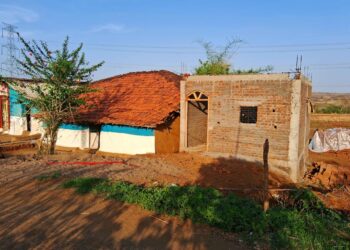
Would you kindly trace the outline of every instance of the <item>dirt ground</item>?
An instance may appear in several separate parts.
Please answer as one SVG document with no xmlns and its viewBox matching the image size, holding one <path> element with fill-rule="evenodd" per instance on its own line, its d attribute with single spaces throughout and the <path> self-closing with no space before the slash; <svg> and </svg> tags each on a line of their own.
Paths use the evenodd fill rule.
<svg viewBox="0 0 350 250">
<path fill-rule="evenodd" d="M 176 184 L 177 185 L 198 185 L 226 190 L 259 189 L 263 186 L 263 168 L 255 163 L 243 161 L 232 158 L 214 158 L 197 153 L 189 153 L 125 156 L 111 156 L 97 155 L 86 153 L 76 153 L 63 153 L 45 158 L 41 158 L 26 155 L 20 156 L 9 156 L 4 159 L 0 159 L 0 163 L 2 166 L 0 174 L 0 184 L 12 181 L 18 178 L 33 178 L 39 175 L 52 173 L 59 170 L 64 177 L 71 178 L 79 176 L 89 176 L 107 178 L 114 180 L 122 180 L 145 186 L 166 185 Z M 270 175 L 270 187 L 273 188 L 284 186 L 290 183 L 289 179 L 279 176 L 272 172 Z"/>
<path fill-rule="evenodd" d="M 169 161 L 153 156 L 115 157 L 98 156 L 87 154 L 70 154 L 64 153 L 45 159 L 41 159 L 31 156 L 8 156 L 0 161 L 0 249 L 59 249 L 63 248 L 76 249 L 106 249 L 117 248 L 138 249 L 142 248 L 171 249 L 248 249 L 238 236 L 202 225 L 194 225 L 189 221 L 185 221 L 172 217 L 161 216 L 144 210 L 137 206 L 102 199 L 91 195 L 81 196 L 74 194 L 72 190 L 63 190 L 58 186 L 64 179 L 80 176 L 96 176 L 129 181 L 139 184 L 154 185 L 157 179 L 162 180 L 160 184 L 171 183 L 183 184 L 194 182 L 195 178 L 190 179 L 186 170 L 169 163 L 173 157 L 165 156 Z M 43 182 L 36 180 L 37 176 L 53 173 L 59 170 L 63 176 L 57 180 Z M 114 164 L 81 165 L 81 162 L 109 162 Z M 188 158 L 193 156 L 184 155 Z"/>
<path fill-rule="evenodd" d="M 62 190 L 57 181 L 42 182 L 22 179 L 0 188 L 0 249 L 247 249 L 240 239 L 232 234 L 227 234 L 203 225 L 195 225 L 188 221 L 181 221 L 173 217 L 160 216 L 136 206 L 114 201 L 106 200 L 90 195 L 81 196 L 74 194 L 72 190 Z"/>
<path fill-rule="evenodd" d="M 350 150 L 345 150 L 337 152 L 317 153 L 310 152 L 310 159 L 314 164 L 316 163 L 319 167 L 319 171 L 314 167 L 310 167 L 309 170 L 314 170 L 315 173 L 311 176 L 305 178 L 305 184 L 321 189 L 317 194 L 324 202 L 327 206 L 338 210 L 346 212 L 350 214 Z"/>
<path fill-rule="evenodd" d="M 168 249 L 172 248 L 225 249 L 242 249 L 247 248 L 235 234 L 229 234 L 201 225 L 194 225 L 188 221 L 183 222 L 176 218 L 160 216 L 133 205 L 129 205 L 115 201 L 110 201 L 89 195 L 81 196 L 74 194 L 72 190 L 63 190 L 57 186 L 65 179 L 81 176 L 103 177 L 115 180 L 122 180 L 148 186 L 173 184 L 180 185 L 195 184 L 214 187 L 227 191 L 232 191 L 248 197 L 263 185 L 262 167 L 255 164 L 230 158 L 213 158 L 196 153 L 164 154 L 156 155 L 114 156 L 94 155 L 80 152 L 62 153 L 46 158 L 28 155 L 31 151 L 22 151 L 27 155 L 7 156 L 0 161 L 0 249 L 19 248 L 45 249 L 60 248 L 150 248 Z M 310 159 L 321 166 L 319 171 L 305 178 L 303 186 L 312 186 L 322 200 L 329 206 L 350 213 L 349 179 L 350 175 L 350 150 L 336 153 L 317 154 L 311 153 Z M 270 172 L 270 188 L 281 188 L 292 185 L 289 180 Z M 37 176 L 54 173 L 59 170 L 62 175 L 57 181 L 40 182 L 36 180 Z M 246 189 L 251 191 L 237 191 Z"/>
</svg>

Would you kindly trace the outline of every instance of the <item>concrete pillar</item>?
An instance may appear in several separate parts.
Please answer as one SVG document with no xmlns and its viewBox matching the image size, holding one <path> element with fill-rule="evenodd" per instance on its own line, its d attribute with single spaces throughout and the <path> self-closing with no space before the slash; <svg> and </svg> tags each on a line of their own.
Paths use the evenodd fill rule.
<svg viewBox="0 0 350 250">
<path fill-rule="evenodd" d="M 300 176 L 299 169 L 299 156 L 298 152 L 299 146 L 299 134 L 301 103 L 301 90 L 302 80 L 296 80 L 292 83 L 291 106 L 291 111 L 290 128 L 289 141 L 288 164 L 290 171 L 290 177 L 292 181 L 297 182 Z"/>
<path fill-rule="evenodd" d="M 181 81 L 180 84 L 180 129 L 180 152 L 184 151 L 186 149 L 187 145 L 187 112 L 186 93 L 186 81 Z"/>
</svg>

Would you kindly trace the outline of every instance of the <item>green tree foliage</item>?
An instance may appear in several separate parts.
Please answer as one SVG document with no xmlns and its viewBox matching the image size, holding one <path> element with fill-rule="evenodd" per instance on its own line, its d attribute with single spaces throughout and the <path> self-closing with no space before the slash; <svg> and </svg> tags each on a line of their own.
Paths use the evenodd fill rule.
<svg viewBox="0 0 350 250">
<path fill-rule="evenodd" d="M 69 51 L 69 38 L 67 37 L 63 43 L 61 50 L 51 51 L 46 43 L 42 41 L 38 42 L 35 41 L 29 42 L 20 37 L 23 47 L 21 51 L 23 59 L 17 61 L 19 69 L 26 75 L 32 78 L 34 81 L 18 88 L 23 102 L 30 107 L 38 110 L 38 118 L 44 126 L 45 130 L 45 139 L 49 146 L 48 151 L 50 154 L 54 154 L 58 130 L 61 124 L 68 120 L 74 120 L 74 115 L 79 107 L 84 104 L 84 100 L 81 98 L 82 94 L 89 92 L 88 84 L 92 81 L 92 73 L 102 66 L 104 62 L 89 66 L 85 59 L 85 55 L 82 51 L 82 43 L 75 50 Z M 14 85 L 20 85 L 20 83 L 13 82 Z"/>
<path fill-rule="evenodd" d="M 230 73 L 233 74 L 252 74 L 267 73 L 271 72 L 273 69 L 274 68 L 270 65 L 269 65 L 265 67 L 254 68 L 256 69 L 252 68 L 247 70 L 234 70 Z"/>
<path fill-rule="evenodd" d="M 242 41 L 235 39 L 229 41 L 223 49 L 219 51 L 215 49 L 211 42 L 200 42 L 205 50 L 207 59 L 205 61 L 199 60 L 200 65 L 194 70 L 197 75 L 222 75 L 229 74 L 231 65 L 229 64 L 229 60 L 232 56 L 235 50 Z"/>
<path fill-rule="evenodd" d="M 273 70 L 273 66 L 268 66 L 261 68 L 256 69 L 252 68 L 247 70 L 231 70 L 231 65 L 229 61 L 233 55 L 238 49 L 239 46 L 242 42 L 242 40 L 236 39 L 231 40 L 220 50 L 215 49 L 211 42 L 199 42 L 205 50 L 207 59 L 205 61 L 199 60 L 200 65 L 195 69 L 195 75 L 217 75 L 240 74 L 250 74 L 265 73 L 269 72 Z"/>
</svg>

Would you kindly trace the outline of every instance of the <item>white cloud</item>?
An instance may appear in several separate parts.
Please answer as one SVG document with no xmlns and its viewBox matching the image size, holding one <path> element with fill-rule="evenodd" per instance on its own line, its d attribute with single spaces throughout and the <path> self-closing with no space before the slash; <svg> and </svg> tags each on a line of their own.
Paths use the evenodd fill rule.
<svg viewBox="0 0 350 250">
<path fill-rule="evenodd" d="M 22 22 L 33 22 L 39 19 L 39 15 L 35 12 L 29 9 L 24 8 L 13 5 L 0 4 L 0 21 L 12 24 L 14 24 Z"/>
<path fill-rule="evenodd" d="M 103 32 L 116 33 L 124 31 L 124 27 L 123 25 L 111 24 L 103 24 L 105 25 L 97 26 L 94 27 L 89 31 L 95 33 L 99 32 Z"/>
</svg>

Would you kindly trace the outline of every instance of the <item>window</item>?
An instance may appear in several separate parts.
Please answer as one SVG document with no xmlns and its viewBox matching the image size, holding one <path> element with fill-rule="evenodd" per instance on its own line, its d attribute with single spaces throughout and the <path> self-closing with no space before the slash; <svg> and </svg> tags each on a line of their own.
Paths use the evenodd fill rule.
<svg viewBox="0 0 350 250">
<path fill-rule="evenodd" d="M 240 115 L 240 122 L 243 123 L 256 123 L 257 121 L 257 107 L 251 107 L 241 106 Z"/>
</svg>

